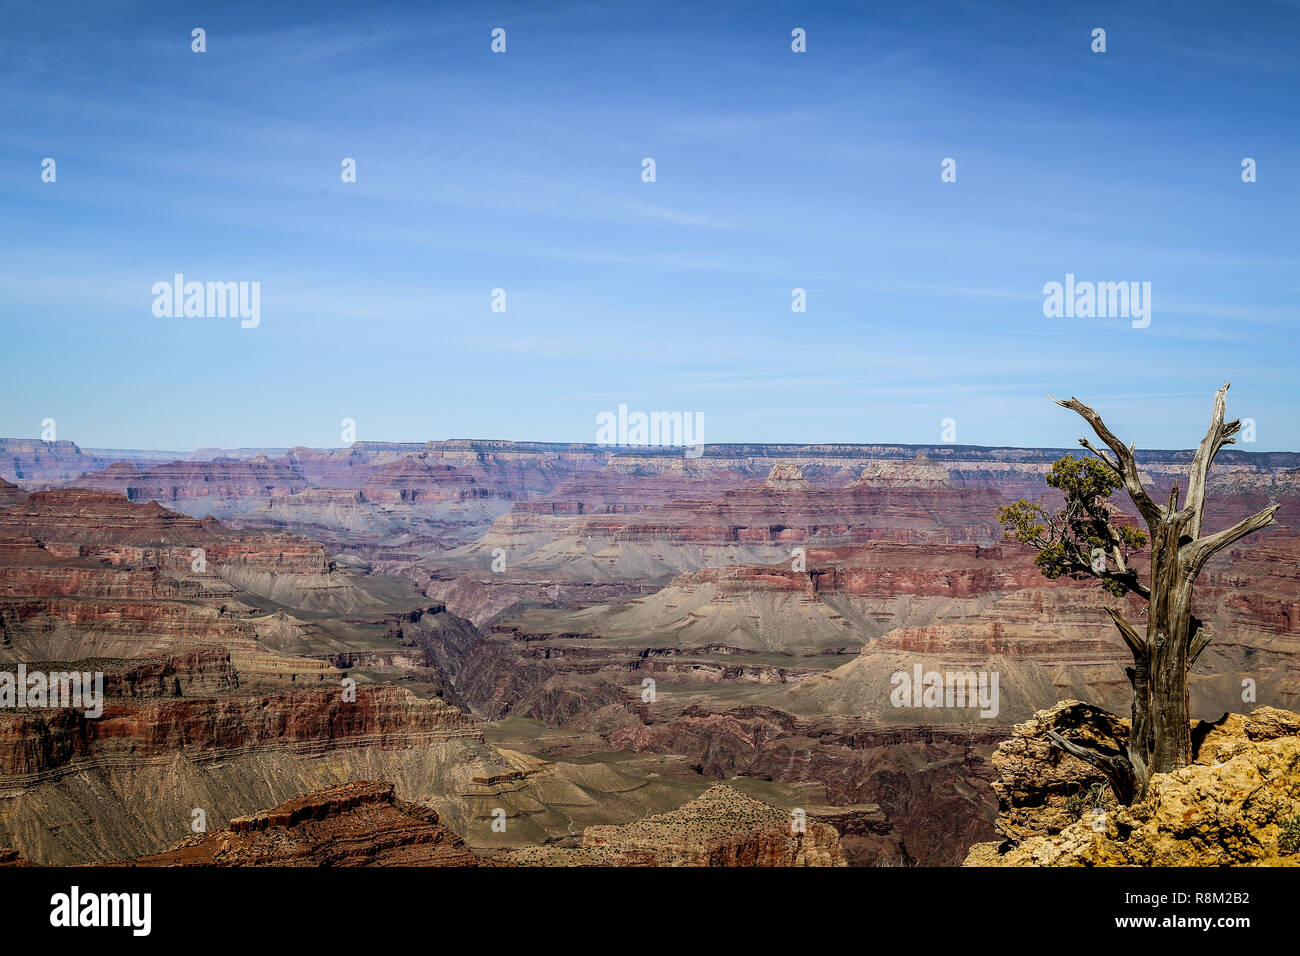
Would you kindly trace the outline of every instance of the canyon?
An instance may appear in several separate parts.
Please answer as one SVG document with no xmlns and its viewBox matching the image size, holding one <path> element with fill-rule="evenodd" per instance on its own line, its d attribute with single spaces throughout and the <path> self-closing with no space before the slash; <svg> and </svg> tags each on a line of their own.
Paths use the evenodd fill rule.
<svg viewBox="0 0 1300 956">
<path fill-rule="evenodd" d="M 1110 598 L 1087 582 L 1043 579 L 1028 548 L 1003 540 L 996 509 L 1022 496 L 1053 501 L 1043 476 L 1064 450 L 927 446 L 707 445 L 692 459 L 670 450 L 480 441 L 357 443 L 346 449 L 213 449 L 185 454 L 79 449 L 74 443 L 0 439 L 0 665 L 103 671 L 107 701 L 98 720 L 65 710 L 0 711 L 0 848 L 36 864 L 119 861 L 253 865 L 278 859 L 320 866 L 332 832 L 348 847 L 337 863 L 548 865 L 955 865 L 998 832 L 997 750 L 1015 725 L 1066 698 L 1125 713 L 1127 651 L 1103 610 Z M 1276 501 L 1280 524 L 1210 563 L 1197 586 L 1198 613 L 1215 635 L 1191 676 L 1192 711 L 1205 721 L 1258 704 L 1300 710 L 1299 456 L 1227 449 L 1211 474 L 1212 521 L 1225 525 Z M 1000 699 L 994 716 L 965 706 L 897 706 L 890 696 L 896 673 L 997 673 Z M 1191 452 L 1138 452 L 1143 475 L 1157 491 L 1184 479 Z M 307 799 L 315 831 L 237 823 Z M 795 845 L 783 828 L 795 807 L 807 813 L 807 831 Z M 368 786 L 360 803 L 309 796 Z M 655 851 L 667 832 L 701 854 Z M 188 831 L 197 809 L 220 830 L 202 837 Z M 361 847 L 366 827 L 377 833 L 373 855 Z"/>
</svg>

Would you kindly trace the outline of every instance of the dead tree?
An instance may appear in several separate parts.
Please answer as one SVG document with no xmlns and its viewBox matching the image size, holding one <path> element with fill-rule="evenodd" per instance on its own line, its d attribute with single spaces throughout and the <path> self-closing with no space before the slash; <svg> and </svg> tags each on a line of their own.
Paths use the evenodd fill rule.
<svg viewBox="0 0 1300 956">
<path fill-rule="evenodd" d="M 1023 500 L 998 512 L 1009 535 L 1038 549 L 1036 561 L 1046 576 L 1096 577 L 1115 596 L 1135 595 L 1149 603 L 1143 634 L 1125 618 L 1122 604 L 1106 608 L 1133 656 L 1133 666 L 1125 669 L 1133 689 L 1132 726 L 1126 753 L 1095 750 L 1051 732 L 1047 735 L 1054 745 L 1094 765 L 1108 777 L 1117 798 L 1126 803 L 1142 797 L 1152 774 L 1169 772 L 1188 765 L 1192 756 L 1187 674 L 1212 637 L 1192 611 L 1194 581 L 1211 557 L 1248 535 L 1274 524 L 1276 504 L 1218 533 L 1202 535 L 1208 472 L 1219 450 L 1234 442 L 1240 421 L 1224 422 L 1228 382 L 1216 393 L 1211 424 L 1192 461 L 1186 497 L 1180 509 L 1177 482 L 1165 504 L 1155 502 L 1142 484 L 1132 444 L 1125 446 L 1090 407 L 1075 399 L 1054 402 L 1081 415 L 1111 453 L 1098 449 L 1085 437 L 1079 443 L 1096 457 L 1075 462 L 1070 455 L 1055 464 L 1048 481 L 1065 492 L 1066 508 L 1056 515 Z M 1113 521 L 1105 498 L 1122 486 L 1147 528 L 1147 534 Z M 1128 562 L 1129 556 L 1149 539 L 1150 569 L 1146 585 Z"/>
</svg>

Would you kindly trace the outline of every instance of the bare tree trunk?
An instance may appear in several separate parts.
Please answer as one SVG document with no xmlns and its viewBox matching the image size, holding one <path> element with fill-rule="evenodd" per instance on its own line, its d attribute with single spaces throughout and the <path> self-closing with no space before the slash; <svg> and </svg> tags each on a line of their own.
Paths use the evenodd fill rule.
<svg viewBox="0 0 1300 956">
<path fill-rule="evenodd" d="M 1145 792 L 1152 749 L 1153 732 L 1151 722 L 1151 661 L 1146 642 L 1125 619 L 1117 607 L 1106 608 L 1134 657 L 1134 666 L 1125 670 L 1133 691 L 1131 727 L 1127 749 L 1129 781 L 1117 779 L 1119 775 L 1108 773 L 1113 792 L 1120 801 L 1126 803 L 1135 796 L 1139 797 Z M 1116 783 L 1124 784 L 1123 791 Z"/>
<path fill-rule="evenodd" d="M 1153 622 L 1149 634 L 1153 644 L 1150 691 L 1152 719 L 1148 773 L 1166 773 L 1188 765 L 1191 759 L 1191 741 L 1186 659 L 1187 655 L 1186 620 L 1182 621 L 1170 620 Z"/>
<path fill-rule="evenodd" d="M 1192 586 L 1179 559 L 1179 538 L 1186 521 L 1177 509 L 1178 489 L 1176 484 L 1171 494 L 1166 519 L 1153 529 L 1151 578 L 1146 643 L 1150 656 L 1150 709 L 1153 716 L 1148 765 L 1148 773 L 1165 773 L 1187 765 L 1191 759 L 1190 717 L 1187 684 L 1188 652 L 1192 635 L 1190 604 L 1182 598 L 1190 598 Z"/>
</svg>

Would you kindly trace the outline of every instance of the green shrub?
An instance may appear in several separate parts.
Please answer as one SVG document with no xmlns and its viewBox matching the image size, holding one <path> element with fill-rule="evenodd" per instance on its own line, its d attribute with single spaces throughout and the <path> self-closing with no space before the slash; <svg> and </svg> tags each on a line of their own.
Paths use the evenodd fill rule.
<svg viewBox="0 0 1300 956">
<path fill-rule="evenodd" d="M 1291 854 L 1300 852 L 1300 815 L 1294 815 L 1280 823 L 1281 829 L 1278 840 L 1279 849 L 1285 854 Z"/>
<path fill-rule="evenodd" d="M 1113 801 L 1108 785 L 1100 783 L 1094 783 L 1086 791 L 1074 794 L 1068 797 L 1065 805 L 1066 811 L 1076 819 L 1080 819 L 1089 811 L 1096 809 L 1104 808 Z"/>
</svg>

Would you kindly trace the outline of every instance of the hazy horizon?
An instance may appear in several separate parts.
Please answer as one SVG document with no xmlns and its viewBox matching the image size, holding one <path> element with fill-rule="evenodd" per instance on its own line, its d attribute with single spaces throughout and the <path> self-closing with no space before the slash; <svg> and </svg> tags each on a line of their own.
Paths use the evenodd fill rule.
<svg viewBox="0 0 1300 956">
<path fill-rule="evenodd" d="M 1021 445 L 1002 443 L 991 444 L 865 440 L 854 442 L 772 441 L 703 442 L 705 447 L 731 447 L 776 446 L 793 447 L 882 447 L 997 450 L 1034 450 L 1088 454 L 1076 444 L 1052 445 Z M 584 446 L 626 453 L 644 452 L 660 456 L 680 455 L 683 451 L 678 447 L 635 444 L 606 444 L 590 441 L 549 441 L 515 438 L 451 436 L 446 438 L 397 440 L 359 439 L 356 444 L 361 446 L 388 445 L 424 446 L 430 444 L 465 443 L 498 443 L 524 445 Z M 348 450 L 352 445 L 309 445 L 301 443 L 281 445 L 237 445 L 227 446 L 203 445 L 169 448 L 134 446 L 103 446 L 86 444 L 71 438 L 59 438 L 86 453 L 117 452 L 145 455 L 193 454 L 209 451 L 274 453 L 283 454 L 298 448 L 327 452 Z M 1227 446 L 1219 454 L 1219 460 L 1229 460 L 1234 453 L 1300 455 L 1300 450 L 1258 448 L 1252 444 Z M 1185 446 L 1136 448 L 1139 459 L 1145 454 L 1195 452 L 1196 443 Z M 0 441 L 43 441 L 39 438 L 26 436 L 0 436 Z"/>
</svg>

